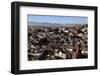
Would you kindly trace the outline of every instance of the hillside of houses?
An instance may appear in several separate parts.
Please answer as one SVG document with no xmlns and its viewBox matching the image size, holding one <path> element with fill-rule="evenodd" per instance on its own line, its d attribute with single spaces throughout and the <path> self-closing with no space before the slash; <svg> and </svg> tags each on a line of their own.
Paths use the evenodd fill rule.
<svg viewBox="0 0 100 76">
<path fill-rule="evenodd" d="M 88 58 L 88 25 L 86 24 L 63 24 L 65 25 L 61 24 L 51 24 L 47 23 L 49 24 L 43 23 L 44 24 L 36 23 L 31 23 L 31 25 L 28 25 L 28 59 L 29 61 L 40 60 L 49 60 L 66 59 L 77 59 Z"/>
</svg>

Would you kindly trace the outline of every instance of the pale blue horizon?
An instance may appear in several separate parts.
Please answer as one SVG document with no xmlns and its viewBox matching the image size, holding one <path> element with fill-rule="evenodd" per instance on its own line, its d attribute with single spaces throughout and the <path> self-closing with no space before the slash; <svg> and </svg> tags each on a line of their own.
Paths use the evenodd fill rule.
<svg viewBox="0 0 100 76">
<path fill-rule="evenodd" d="M 28 22 L 34 22 L 47 23 L 54 23 L 67 24 L 88 24 L 88 17 L 76 16 L 55 16 L 51 15 L 53 16 L 49 15 L 28 15 L 27 19 L 28 17 L 27 21 L 28 19 Z"/>
</svg>

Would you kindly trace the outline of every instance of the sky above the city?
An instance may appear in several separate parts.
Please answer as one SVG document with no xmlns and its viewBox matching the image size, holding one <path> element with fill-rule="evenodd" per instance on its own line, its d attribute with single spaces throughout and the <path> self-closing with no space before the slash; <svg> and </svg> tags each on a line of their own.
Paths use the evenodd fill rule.
<svg viewBox="0 0 100 76">
<path fill-rule="evenodd" d="M 27 19 L 29 23 L 30 22 L 34 22 L 47 23 L 54 23 L 67 24 L 88 24 L 88 17 L 76 16 L 57 16 L 43 15 L 28 15 L 28 17 L 27 18 L 29 19 Z"/>
</svg>

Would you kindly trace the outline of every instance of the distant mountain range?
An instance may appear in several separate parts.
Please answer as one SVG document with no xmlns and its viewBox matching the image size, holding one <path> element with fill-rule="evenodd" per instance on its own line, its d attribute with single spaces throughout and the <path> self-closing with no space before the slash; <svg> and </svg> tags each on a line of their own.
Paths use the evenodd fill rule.
<svg viewBox="0 0 100 76">
<path fill-rule="evenodd" d="M 86 25 L 84 24 L 65 24 L 53 23 L 46 23 L 34 22 L 28 22 L 28 26 L 47 26 L 52 27 L 53 26 L 57 27 L 62 26 L 68 26 L 66 27 L 70 26 L 70 27 L 78 25 L 78 26 L 82 25 Z"/>
</svg>

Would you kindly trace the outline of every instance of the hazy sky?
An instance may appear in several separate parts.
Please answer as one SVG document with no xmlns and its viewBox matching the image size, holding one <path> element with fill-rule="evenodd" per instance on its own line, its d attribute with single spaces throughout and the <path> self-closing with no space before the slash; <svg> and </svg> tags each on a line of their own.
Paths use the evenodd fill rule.
<svg viewBox="0 0 100 76">
<path fill-rule="evenodd" d="M 76 16 L 56 16 L 42 15 L 28 15 L 28 22 L 44 22 L 42 23 L 46 22 L 51 23 L 55 23 L 68 24 L 87 24 L 88 22 L 88 17 Z"/>
</svg>

